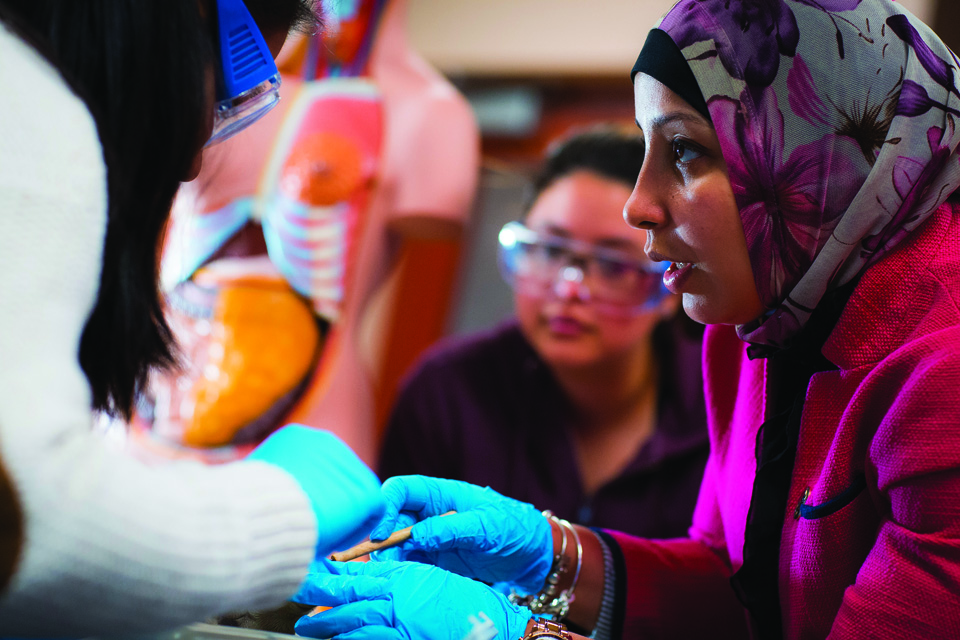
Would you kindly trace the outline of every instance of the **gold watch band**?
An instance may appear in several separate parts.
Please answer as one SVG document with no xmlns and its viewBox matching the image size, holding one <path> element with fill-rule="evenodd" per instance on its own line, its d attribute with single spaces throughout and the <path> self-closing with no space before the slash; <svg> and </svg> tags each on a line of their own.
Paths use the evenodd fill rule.
<svg viewBox="0 0 960 640">
<path fill-rule="evenodd" d="M 567 631 L 563 624 L 544 619 L 532 618 L 533 626 L 520 640 L 532 640 L 536 638 L 554 638 L 560 640 L 572 640 L 572 636 Z"/>
</svg>

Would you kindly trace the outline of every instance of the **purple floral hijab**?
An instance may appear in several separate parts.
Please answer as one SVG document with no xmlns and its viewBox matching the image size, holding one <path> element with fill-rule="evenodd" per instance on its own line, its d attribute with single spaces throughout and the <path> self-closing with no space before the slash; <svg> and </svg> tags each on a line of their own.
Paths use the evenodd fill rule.
<svg viewBox="0 0 960 640">
<path fill-rule="evenodd" d="M 680 0 L 659 24 L 682 50 L 707 102 L 728 167 L 744 230 L 758 291 L 769 312 L 756 322 L 738 327 L 739 337 L 752 344 L 783 347 L 798 333 L 826 292 L 845 284 L 904 240 L 960 185 L 958 64 L 956 58 L 930 29 L 891 0 Z"/>
</svg>

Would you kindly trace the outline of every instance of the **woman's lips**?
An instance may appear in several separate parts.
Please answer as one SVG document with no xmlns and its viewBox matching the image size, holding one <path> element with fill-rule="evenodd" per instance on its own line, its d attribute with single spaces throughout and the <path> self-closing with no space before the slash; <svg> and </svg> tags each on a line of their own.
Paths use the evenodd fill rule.
<svg viewBox="0 0 960 640">
<path fill-rule="evenodd" d="M 580 322 L 569 316 L 556 316 L 548 319 L 547 324 L 551 333 L 556 336 L 561 337 L 575 337 L 581 335 L 585 329 L 584 325 Z"/>
<path fill-rule="evenodd" d="M 664 286 L 673 294 L 679 294 L 686 281 L 691 275 L 696 263 L 675 261 L 653 249 L 648 234 L 648 245 L 645 249 L 645 253 L 650 260 L 656 262 L 670 262 L 669 266 L 662 276 Z"/>
<path fill-rule="evenodd" d="M 663 284 L 672 294 L 679 294 L 684 284 L 691 274 L 695 263 L 683 262 L 672 262 L 663 275 Z"/>
</svg>

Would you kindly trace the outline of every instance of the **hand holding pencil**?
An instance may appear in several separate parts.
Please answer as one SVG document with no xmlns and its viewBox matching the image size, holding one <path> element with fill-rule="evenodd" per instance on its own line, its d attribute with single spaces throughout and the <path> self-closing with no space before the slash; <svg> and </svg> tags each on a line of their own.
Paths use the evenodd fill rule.
<svg viewBox="0 0 960 640">
<path fill-rule="evenodd" d="M 554 542 L 550 522 L 532 505 L 506 497 L 489 488 L 480 487 L 459 481 L 418 476 L 400 476 L 387 479 L 381 488 L 387 506 L 383 518 L 370 534 L 372 540 L 388 540 L 402 526 L 414 523 L 410 533 L 403 532 L 405 539 L 395 539 L 375 553 L 373 560 L 411 560 L 436 566 L 461 575 L 490 583 L 502 582 L 529 593 L 537 592 L 542 586 L 552 564 Z M 446 517 L 436 517 L 451 511 L 457 512 Z"/>
<path fill-rule="evenodd" d="M 412 533 L 413 525 L 394 532 L 384 540 L 376 542 L 370 541 L 365 541 L 347 550 L 330 554 L 330 560 L 345 562 L 351 561 L 375 551 L 396 546 L 410 539 Z M 456 513 L 456 511 L 449 511 L 440 515 L 444 516 L 450 515 Z"/>
</svg>

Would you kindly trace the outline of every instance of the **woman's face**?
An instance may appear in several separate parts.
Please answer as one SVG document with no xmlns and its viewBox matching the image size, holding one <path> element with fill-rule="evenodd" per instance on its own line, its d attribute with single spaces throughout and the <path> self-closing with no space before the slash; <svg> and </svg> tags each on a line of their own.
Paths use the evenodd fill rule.
<svg viewBox="0 0 960 640">
<path fill-rule="evenodd" d="M 711 123 L 664 84 L 639 72 L 635 78 L 635 117 L 644 135 L 646 145 L 643 168 L 624 209 L 624 217 L 633 226 L 647 231 L 646 254 L 651 260 L 672 262 L 663 277 L 667 288 L 682 295 L 684 309 L 691 318 L 705 324 L 744 324 L 757 318 L 765 311 L 756 289 L 740 217 L 716 133 Z"/>
<path fill-rule="evenodd" d="M 669 296 L 656 308 L 648 312 L 611 315 L 595 308 L 589 301 L 589 279 L 582 283 L 561 281 L 546 297 L 515 293 L 515 307 L 522 331 L 538 353 L 550 366 L 561 367 L 593 366 L 611 358 L 621 358 L 640 348 L 645 348 L 655 324 L 665 315 L 673 312 L 678 304 L 675 296 Z M 589 171 L 581 170 L 559 178 L 542 192 L 529 211 L 525 224 L 533 230 L 618 250 L 644 261 L 643 246 L 646 236 L 623 223 L 622 212 L 624 203 L 630 195 L 630 188 L 622 182 L 605 178 Z"/>
</svg>

